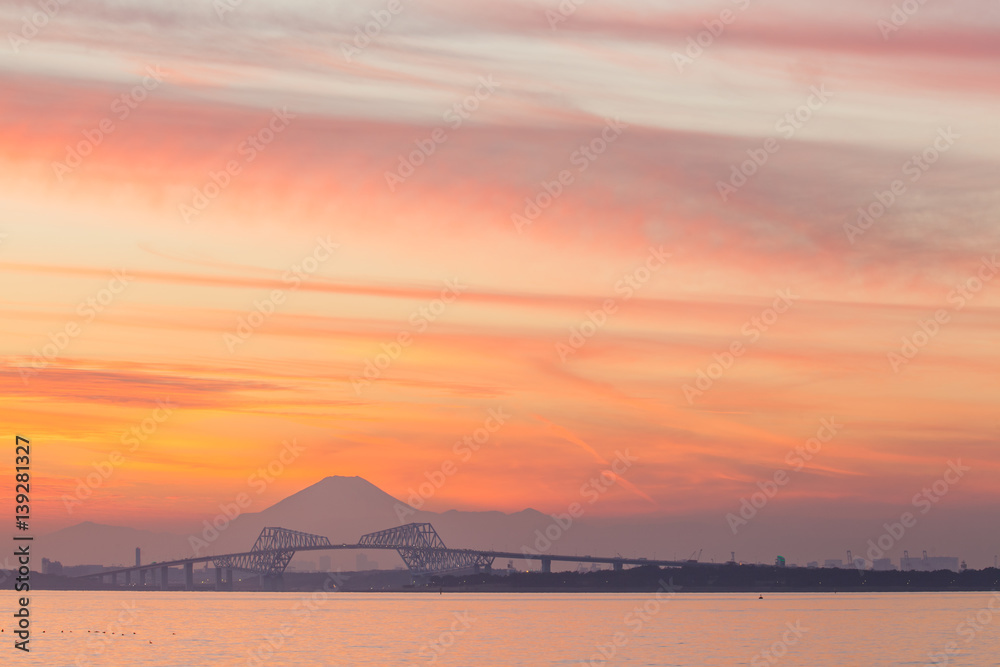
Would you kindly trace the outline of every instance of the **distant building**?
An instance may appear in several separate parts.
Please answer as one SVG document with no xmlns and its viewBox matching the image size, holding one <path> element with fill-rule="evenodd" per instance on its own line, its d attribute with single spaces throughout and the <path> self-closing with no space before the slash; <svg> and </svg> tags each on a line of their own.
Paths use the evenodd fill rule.
<svg viewBox="0 0 1000 667">
<path fill-rule="evenodd" d="M 780 555 L 776 557 L 775 566 L 780 568 L 784 568 L 786 565 L 786 560 L 782 555 L 781 557 Z"/>
<path fill-rule="evenodd" d="M 103 572 L 109 569 L 102 565 L 79 565 L 77 566 L 66 566 L 62 568 L 62 573 L 66 576 L 83 576 Z"/>
<path fill-rule="evenodd" d="M 320 571 L 325 572 L 329 572 L 332 568 L 332 563 L 330 555 L 324 555 L 319 557 L 319 565 Z"/>
<path fill-rule="evenodd" d="M 921 558 L 900 558 L 900 570 L 925 571 L 950 570 L 955 572 L 959 572 L 959 560 L 957 557 L 935 556 L 927 556 L 926 554 Z"/>
<path fill-rule="evenodd" d="M 52 561 L 46 558 L 42 558 L 42 570 L 43 574 L 61 575 L 63 572 L 63 564 L 59 561 Z"/>
<path fill-rule="evenodd" d="M 872 560 L 872 569 L 878 571 L 888 571 L 896 569 L 889 558 L 880 558 Z"/>
<path fill-rule="evenodd" d="M 825 559 L 823 567 L 826 568 L 843 568 L 844 564 L 842 559 Z"/>
<path fill-rule="evenodd" d="M 819 567 L 819 565 L 818 561 L 809 561 L 806 566 L 807 568 L 814 569 Z"/>
<path fill-rule="evenodd" d="M 378 562 L 368 559 L 365 553 L 358 553 L 356 557 L 356 567 L 357 571 L 377 570 L 379 567 Z"/>
</svg>

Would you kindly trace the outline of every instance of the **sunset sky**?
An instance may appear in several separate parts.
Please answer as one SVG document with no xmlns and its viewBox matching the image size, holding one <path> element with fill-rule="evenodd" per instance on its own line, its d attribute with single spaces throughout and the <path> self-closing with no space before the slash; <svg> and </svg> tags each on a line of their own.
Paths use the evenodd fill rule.
<svg viewBox="0 0 1000 667">
<path fill-rule="evenodd" d="M 328 475 L 359 475 L 401 499 L 451 459 L 458 467 L 424 508 L 563 511 L 626 447 L 638 460 L 591 510 L 595 516 L 708 517 L 704 532 L 739 545 L 724 519 L 780 469 L 792 477 L 767 510 L 797 520 L 860 517 L 891 521 L 958 459 L 971 469 L 941 497 L 939 517 L 957 516 L 970 566 L 990 563 L 998 543 L 974 541 L 1000 515 L 1000 347 L 1000 123 L 1000 4 L 983 0 L 925 3 L 909 17 L 888 0 L 662 2 L 651 0 L 533 2 L 226 0 L 200 2 L 53 0 L 54 13 L 40 3 L 0 1 L 0 245 L 3 432 L 32 437 L 38 530 L 53 530 L 83 521 L 184 530 L 236 495 L 293 440 L 304 449 L 265 490 L 257 510 Z M 826 419 L 842 426 L 799 471 L 786 457 L 816 435 Z M 465 461 L 453 445 L 486 425 L 492 409 L 510 417 Z M 65 500 L 118 450 L 125 458 L 69 512 Z M 951 553 L 943 531 L 920 542 Z"/>
</svg>

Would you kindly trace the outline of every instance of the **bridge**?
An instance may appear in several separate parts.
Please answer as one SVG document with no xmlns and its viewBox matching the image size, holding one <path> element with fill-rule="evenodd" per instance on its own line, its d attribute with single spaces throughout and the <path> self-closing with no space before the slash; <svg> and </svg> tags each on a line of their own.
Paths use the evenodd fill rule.
<svg viewBox="0 0 1000 667">
<path fill-rule="evenodd" d="M 278 527 L 264 527 L 250 551 L 236 553 L 188 558 L 120 568 L 76 577 L 80 579 L 108 579 L 116 586 L 121 575 L 126 586 L 131 585 L 133 574 L 139 587 L 146 587 L 146 574 L 160 575 L 160 589 L 168 590 L 168 570 L 173 567 L 183 567 L 185 575 L 185 589 L 194 589 L 194 564 L 211 562 L 215 568 L 216 590 L 232 589 L 234 570 L 262 576 L 262 580 L 278 581 L 297 552 L 371 549 L 396 550 L 415 579 L 435 575 L 466 572 L 490 572 L 495 558 L 531 560 L 540 562 L 542 572 L 551 572 L 552 562 L 591 563 L 611 565 L 616 572 L 628 565 L 653 565 L 661 567 L 677 567 L 689 565 L 694 561 L 653 560 L 644 558 L 602 557 L 448 548 L 430 523 L 410 523 L 404 525 L 364 535 L 354 544 L 332 544 L 327 537 Z"/>
</svg>

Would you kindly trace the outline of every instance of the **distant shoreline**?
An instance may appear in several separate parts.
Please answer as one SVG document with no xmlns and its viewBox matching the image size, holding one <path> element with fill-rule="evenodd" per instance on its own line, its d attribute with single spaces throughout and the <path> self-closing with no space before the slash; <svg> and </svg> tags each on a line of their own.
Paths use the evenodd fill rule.
<svg viewBox="0 0 1000 667">
<path fill-rule="evenodd" d="M 676 592 L 699 593 L 762 593 L 955 592 L 986 592 L 1000 589 L 1000 569 L 922 572 L 914 571 L 871 571 L 835 568 L 820 569 L 743 565 L 709 568 L 694 565 L 680 568 L 639 567 L 619 572 L 602 571 L 583 573 L 566 572 L 548 573 L 513 573 L 503 576 L 482 574 L 463 577 L 436 577 L 426 586 L 416 586 L 406 590 L 423 591 L 438 589 L 443 592 L 655 592 L 670 587 Z"/>
<path fill-rule="evenodd" d="M 751 565 L 708 566 L 693 564 L 676 568 L 645 566 L 618 571 L 604 570 L 589 572 L 512 572 L 435 576 L 414 583 L 407 571 L 370 571 L 335 575 L 343 583 L 336 589 L 343 592 L 487 593 L 654 593 L 658 591 L 693 593 L 850 593 L 935 592 L 988 592 L 1000 589 L 1000 569 L 954 571 L 874 571 L 834 568 L 791 568 Z M 324 590 L 333 575 L 325 573 L 307 573 L 287 572 L 280 581 L 263 586 L 255 574 L 237 581 L 235 591 L 278 590 L 288 592 Z M 157 591 L 157 587 L 97 585 L 85 580 L 52 575 L 33 576 L 33 590 L 68 590 Z M 194 591 L 215 591 L 211 585 L 197 584 Z M 183 586 L 172 582 L 168 590 L 184 590 Z"/>
</svg>

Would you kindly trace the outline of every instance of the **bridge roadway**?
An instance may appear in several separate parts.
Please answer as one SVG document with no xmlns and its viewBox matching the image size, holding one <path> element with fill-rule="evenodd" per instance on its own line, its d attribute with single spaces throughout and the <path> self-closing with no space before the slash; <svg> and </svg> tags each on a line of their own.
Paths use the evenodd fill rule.
<svg viewBox="0 0 1000 667">
<path fill-rule="evenodd" d="M 119 575 L 124 575 L 126 586 L 131 584 L 132 573 L 138 573 L 138 583 L 144 587 L 147 571 L 159 570 L 161 574 L 161 589 L 168 589 L 168 568 L 184 567 L 186 588 L 193 589 L 193 565 L 213 561 L 216 571 L 216 587 L 221 590 L 232 587 L 232 569 L 243 570 L 269 577 L 279 577 L 297 552 L 376 549 L 397 551 L 414 575 L 429 575 L 472 570 L 490 572 L 495 558 L 540 561 L 542 572 L 551 572 L 551 563 L 556 562 L 605 564 L 620 572 L 625 566 L 653 565 L 660 567 L 678 567 L 694 564 L 694 561 L 661 560 L 640 558 L 576 555 L 447 548 L 430 524 L 410 524 L 363 536 L 356 544 L 333 544 L 325 537 L 278 528 L 265 528 L 251 551 L 193 557 L 118 568 L 76 577 L 81 579 L 109 577 L 115 585 Z"/>
<path fill-rule="evenodd" d="M 643 558 L 578 556 L 573 555 L 539 554 L 485 550 L 445 548 L 438 551 L 453 553 L 457 552 L 489 558 L 533 560 L 542 561 L 543 565 L 554 562 L 567 562 L 609 564 L 614 566 L 635 565 L 653 565 L 661 567 L 677 567 L 694 564 L 693 561 L 658 560 Z M 74 578 L 87 578 L 109 576 L 132 572 L 180 566 L 218 560 L 222 558 L 235 558 L 263 553 L 285 551 L 281 549 L 274 549 L 263 552 L 244 552 L 164 561 L 136 566 L 123 567 L 119 569 L 84 575 L 79 575 Z M 343 544 L 339 545 L 295 548 L 295 552 L 364 549 L 398 550 L 396 546 L 371 546 L 356 544 Z M 709 565 L 709 563 L 696 563 L 700 565 Z"/>
</svg>

